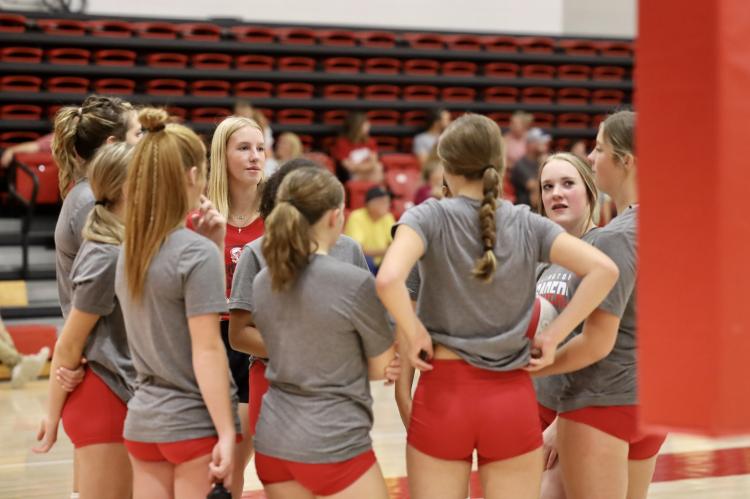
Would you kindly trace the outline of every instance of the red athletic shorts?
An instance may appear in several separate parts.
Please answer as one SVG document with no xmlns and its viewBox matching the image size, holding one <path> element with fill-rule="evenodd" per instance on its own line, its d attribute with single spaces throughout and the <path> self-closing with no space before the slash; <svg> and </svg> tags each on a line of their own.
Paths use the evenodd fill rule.
<svg viewBox="0 0 750 499">
<path fill-rule="evenodd" d="M 255 435 L 255 430 L 259 417 L 263 395 L 269 390 L 269 383 L 265 375 L 266 367 L 264 363 L 257 359 L 251 365 L 249 373 L 249 394 L 248 398 L 249 428 L 249 435 Z"/>
<path fill-rule="evenodd" d="M 65 431 L 76 448 L 80 448 L 88 445 L 108 443 L 123 443 L 123 423 L 127 414 L 127 406 L 104 382 L 92 369 L 87 368 L 82 382 L 68 397 L 62 410 L 62 420 Z"/>
<path fill-rule="evenodd" d="M 470 365 L 462 360 L 446 360 L 436 359 L 432 361 L 433 370 L 422 372 L 412 405 L 412 412 L 408 432 L 408 443 L 417 450 L 436 458 L 447 460 L 465 460 L 471 462 L 473 450 L 477 449 L 480 465 L 521 455 L 534 450 L 542 445 L 541 433 L 538 422 L 539 418 L 535 394 L 529 374 L 521 370 L 500 372 L 481 369 Z"/>
<path fill-rule="evenodd" d="M 666 434 L 645 433 L 638 426 L 638 405 L 624 405 L 622 406 L 592 406 L 558 414 L 560 417 L 581 423 L 595 428 L 614 437 L 629 443 L 629 450 L 628 459 L 633 460 L 640 460 L 649 459 L 657 455 L 666 438 Z M 551 424 L 557 414 L 551 409 L 539 405 L 540 418 L 543 430 Z"/>
<path fill-rule="evenodd" d="M 259 478 L 264 486 L 291 481 L 297 482 L 317 496 L 326 496 L 335 494 L 344 490 L 351 485 L 373 466 L 377 463 L 372 449 L 348 460 L 335 463 L 313 464 L 284 460 L 256 452 L 255 459 L 256 470 Z"/>
<path fill-rule="evenodd" d="M 156 462 L 166 461 L 174 465 L 178 465 L 206 455 L 211 454 L 215 445 L 218 441 L 217 436 L 187 440 L 174 442 L 156 443 L 125 440 L 125 445 L 128 451 L 132 456 L 141 461 Z"/>
</svg>

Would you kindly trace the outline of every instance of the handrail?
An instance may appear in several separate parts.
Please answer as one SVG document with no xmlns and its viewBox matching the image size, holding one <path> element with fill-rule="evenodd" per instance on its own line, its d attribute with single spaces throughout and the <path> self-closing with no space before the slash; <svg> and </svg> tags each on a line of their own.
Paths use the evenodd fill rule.
<svg viewBox="0 0 750 499">
<path fill-rule="evenodd" d="M 30 167 L 14 159 L 8 170 L 8 189 L 11 196 L 22 204 L 26 209 L 26 214 L 21 220 L 21 231 L 20 235 L 22 250 L 22 260 L 21 275 L 23 279 L 27 279 L 29 270 L 28 254 L 29 250 L 29 243 L 28 238 L 35 209 L 39 188 L 39 181 L 38 177 Z M 16 190 L 16 180 L 18 168 L 29 176 L 32 182 L 32 188 L 31 199 L 26 199 Z"/>
</svg>

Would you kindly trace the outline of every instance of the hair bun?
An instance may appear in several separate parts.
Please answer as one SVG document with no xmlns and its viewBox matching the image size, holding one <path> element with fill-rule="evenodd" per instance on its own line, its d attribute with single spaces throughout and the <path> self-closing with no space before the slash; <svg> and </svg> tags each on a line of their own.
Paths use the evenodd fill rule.
<svg viewBox="0 0 750 499">
<path fill-rule="evenodd" d="M 169 116 L 166 110 L 161 108 L 144 108 L 139 113 L 138 118 L 141 124 L 148 132 L 155 133 L 163 130 L 168 122 Z"/>
</svg>

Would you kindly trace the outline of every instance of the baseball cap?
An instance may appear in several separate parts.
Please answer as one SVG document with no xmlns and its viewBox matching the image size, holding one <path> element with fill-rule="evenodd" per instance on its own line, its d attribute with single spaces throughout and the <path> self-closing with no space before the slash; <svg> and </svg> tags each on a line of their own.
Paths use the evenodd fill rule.
<svg viewBox="0 0 750 499">
<path fill-rule="evenodd" d="M 365 202 L 369 202 L 380 197 L 389 196 L 388 192 L 383 189 L 381 186 L 376 186 L 369 189 L 366 193 Z"/>
<path fill-rule="evenodd" d="M 527 134 L 527 143 L 549 142 L 552 138 L 549 134 L 545 134 L 541 128 L 535 127 L 529 130 Z"/>
</svg>

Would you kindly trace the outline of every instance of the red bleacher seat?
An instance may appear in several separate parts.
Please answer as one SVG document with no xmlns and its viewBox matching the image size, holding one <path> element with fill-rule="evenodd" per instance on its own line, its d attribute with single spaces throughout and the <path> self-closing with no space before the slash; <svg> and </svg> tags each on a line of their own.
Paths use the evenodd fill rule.
<svg viewBox="0 0 750 499">
<path fill-rule="evenodd" d="M 235 61 L 235 65 L 237 69 L 248 71 L 272 71 L 274 64 L 274 58 L 269 56 L 255 55 L 244 55 L 236 57 Z"/>
<path fill-rule="evenodd" d="M 356 85 L 333 84 L 331 85 L 326 85 L 323 89 L 323 95 L 325 99 L 340 99 L 351 100 L 358 99 L 362 89 Z"/>
<path fill-rule="evenodd" d="M 220 80 L 198 80 L 190 83 L 190 94 L 198 96 L 212 96 L 221 97 L 228 96 L 230 91 L 231 86 L 228 81 Z"/>
<path fill-rule="evenodd" d="M 589 90 L 581 88 L 562 88 L 557 91 L 557 102 L 561 104 L 570 104 L 583 105 L 588 104 L 591 94 Z"/>
<path fill-rule="evenodd" d="M 446 44 L 450 50 L 457 50 L 480 51 L 482 48 L 482 38 L 474 35 L 453 35 L 445 38 Z"/>
<path fill-rule="evenodd" d="M 613 57 L 631 57 L 633 54 L 633 47 L 631 43 L 627 42 L 620 42 L 613 41 L 609 42 L 601 42 L 597 43 L 597 46 L 601 55 Z"/>
<path fill-rule="evenodd" d="M 43 53 L 42 49 L 34 47 L 6 47 L 1 49 L 0 50 L 0 61 L 7 63 L 15 63 L 19 62 L 26 63 L 41 63 Z"/>
<path fill-rule="evenodd" d="M 51 105 L 53 106 L 48 106 L 46 111 L 48 119 L 53 122 L 57 113 L 63 106 L 59 105 Z"/>
<path fill-rule="evenodd" d="M 334 73 L 359 73 L 362 67 L 362 60 L 350 57 L 335 57 L 331 58 L 324 59 L 323 65 L 324 71 Z"/>
<path fill-rule="evenodd" d="M 283 44 L 315 45 L 317 43 L 317 39 L 315 31 L 305 28 L 290 28 L 288 29 L 277 29 L 276 32 L 279 38 L 279 41 Z"/>
<path fill-rule="evenodd" d="M 393 85 L 369 85 L 364 88 L 364 98 L 371 100 L 394 100 L 398 99 L 401 91 L 400 87 Z"/>
<path fill-rule="evenodd" d="M 136 61 L 136 52 L 131 50 L 109 49 L 102 49 L 104 50 L 99 50 L 94 53 L 94 60 L 97 65 L 110 66 L 134 66 Z"/>
<path fill-rule="evenodd" d="M 235 39 L 240 42 L 263 44 L 270 44 L 276 42 L 276 36 L 275 31 L 269 28 L 254 26 L 235 26 L 230 28 L 230 32 L 234 35 Z"/>
<path fill-rule="evenodd" d="M 559 40 L 559 46 L 563 49 L 566 54 L 572 55 L 595 56 L 597 52 L 597 46 L 594 42 L 587 40 Z"/>
<path fill-rule="evenodd" d="M 403 97 L 405 100 L 409 100 L 430 101 L 437 100 L 439 92 L 438 87 L 430 85 L 408 85 L 403 90 Z"/>
<path fill-rule="evenodd" d="M 427 115 L 427 111 L 417 110 L 409 111 L 403 113 L 402 117 L 402 121 L 404 125 L 411 126 L 422 126 L 426 125 Z"/>
<path fill-rule="evenodd" d="M 486 88 L 483 92 L 483 98 L 486 102 L 495 103 L 513 103 L 517 101 L 519 93 L 518 89 L 514 87 L 497 86 Z"/>
<path fill-rule="evenodd" d="M 555 93 L 552 88 L 542 87 L 529 87 L 522 90 L 521 97 L 522 102 L 533 103 L 541 103 L 545 104 L 552 103 Z"/>
<path fill-rule="evenodd" d="M 385 171 L 385 178 L 386 184 L 395 197 L 410 201 L 414 199 L 416 192 L 419 188 L 420 178 L 420 170 L 411 168 L 406 169 L 390 168 Z M 381 156 L 381 163 L 383 158 Z"/>
<path fill-rule="evenodd" d="M 477 71 L 477 64 L 469 61 L 450 61 L 442 63 L 441 70 L 442 74 L 446 76 L 474 76 Z"/>
<path fill-rule="evenodd" d="M 267 82 L 247 81 L 234 83 L 234 95 L 241 97 L 272 98 L 272 93 L 273 85 Z"/>
<path fill-rule="evenodd" d="M 55 77 L 47 80 L 46 85 L 49 92 L 56 93 L 88 93 L 91 81 L 87 78 L 79 77 Z"/>
<path fill-rule="evenodd" d="M 326 154 L 322 152 L 314 151 L 303 153 L 303 157 L 304 157 L 319 164 L 331 172 L 335 174 L 335 163 L 331 157 Z"/>
<path fill-rule="evenodd" d="M 401 145 L 400 150 L 405 151 L 412 151 L 413 149 L 413 137 L 411 136 L 405 136 L 407 137 L 402 137 L 400 143 Z"/>
<path fill-rule="evenodd" d="M 183 39 L 199 41 L 211 41 L 213 42 L 221 40 L 222 28 L 214 24 L 206 23 L 185 23 L 177 25 L 177 28 L 181 34 Z"/>
<path fill-rule="evenodd" d="M 366 60 L 364 69 L 366 73 L 379 74 L 397 74 L 401 69 L 401 61 L 393 58 L 371 58 Z"/>
<path fill-rule="evenodd" d="M 555 43 L 554 39 L 543 37 L 525 37 L 518 40 L 518 44 L 520 47 L 522 52 L 531 53 L 554 53 Z"/>
<path fill-rule="evenodd" d="M 6 105 L 0 106 L 0 120 L 41 120 L 42 110 L 41 106 L 20 104 L 10 104 Z"/>
<path fill-rule="evenodd" d="M 137 23 L 134 23 L 134 30 L 139 37 L 146 38 L 169 39 L 173 39 L 177 38 L 178 32 L 178 28 L 176 24 L 165 22 L 141 22 Z"/>
<path fill-rule="evenodd" d="M 365 199 L 367 191 L 371 188 L 378 185 L 374 182 L 358 180 L 350 180 L 345 183 L 347 206 L 351 211 L 362 207 L 365 205 Z"/>
<path fill-rule="evenodd" d="M 177 53 L 154 53 L 148 55 L 146 58 L 146 62 L 148 66 L 154 67 L 177 68 L 183 68 L 187 66 L 188 60 L 188 55 Z"/>
<path fill-rule="evenodd" d="M 201 107 L 195 108 L 191 111 L 191 121 L 198 123 L 219 123 L 219 122 L 232 114 L 230 109 L 218 107 Z"/>
<path fill-rule="evenodd" d="M 54 325 L 42 324 L 21 324 L 17 325 L 6 325 L 7 329 L 12 338 L 18 352 L 24 355 L 29 355 L 37 353 L 45 346 L 50 349 L 50 353 L 53 352 L 57 337 L 57 329 Z"/>
<path fill-rule="evenodd" d="M 7 132 L 0 133 L 0 147 L 6 148 L 14 145 L 35 140 L 39 138 L 40 134 L 36 132 L 13 131 Z"/>
<path fill-rule="evenodd" d="M 192 66 L 199 69 L 229 69 L 232 62 L 232 57 L 229 55 L 221 53 L 200 53 L 192 56 Z"/>
<path fill-rule="evenodd" d="M 167 106 L 166 110 L 170 116 L 177 118 L 179 122 L 183 122 L 187 120 L 188 114 L 188 110 L 182 107 L 172 106 Z"/>
<path fill-rule="evenodd" d="M 379 153 L 385 153 L 398 152 L 399 146 L 399 140 L 397 137 L 387 136 L 373 136 L 373 138 L 377 144 Z"/>
<path fill-rule="evenodd" d="M 409 59 L 404 62 L 404 73 L 408 74 L 423 75 L 435 75 L 438 73 L 439 65 L 438 61 L 429 59 Z"/>
<path fill-rule="evenodd" d="M 92 53 L 88 50 L 76 48 L 55 48 L 47 51 L 47 58 L 49 62 L 53 64 L 72 65 L 84 65 L 88 64 Z"/>
<path fill-rule="evenodd" d="M 550 128 L 554 125 L 555 121 L 555 115 L 548 113 L 536 112 L 532 114 L 534 118 L 533 125 L 537 127 Z"/>
<path fill-rule="evenodd" d="M 381 155 L 380 159 L 385 171 L 394 170 L 402 171 L 405 170 L 410 170 L 418 172 L 421 170 L 421 164 L 419 160 L 415 155 L 408 153 L 394 153 L 394 154 Z"/>
<path fill-rule="evenodd" d="M 313 97 L 314 88 L 313 84 L 292 82 L 294 83 L 283 83 L 276 86 L 276 95 L 278 98 L 295 99 L 308 99 Z"/>
<path fill-rule="evenodd" d="M 299 109 L 289 108 L 281 110 L 276 113 L 276 121 L 280 124 L 312 124 L 314 120 L 314 111 L 307 109 Z"/>
<path fill-rule="evenodd" d="M 396 37 L 393 33 L 381 31 L 367 31 L 365 32 L 359 32 L 355 33 L 355 37 L 359 40 L 360 45 L 367 47 L 384 48 L 393 48 L 396 44 Z"/>
<path fill-rule="evenodd" d="M 583 113 L 562 113 L 557 118 L 557 126 L 563 128 L 585 128 L 589 127 L 590 123 L 590 115 Z"/>
<path fill-rule="evenodd" d="M 410 47 L 418 49 L 441 50 L 445 48 L 445 40 L 442 35 L 431 33 L 408 33 L 403 35 L 403 39 L 408 43 Z"/>
<path fill-rule="evenodd" d="M 625 76 L 626 72 L 624 68 L 616 66 L 598 66 L 593 69 L 592 75 L 593 79 L 598 80 L 617 81 L 622 80 Z"/>
<path fill-rule="evenodd" d="M 535 79 L 551 79 L 555 77 L 555 67 L 550 65 L 538 64 L 531 64 L 529 65 L 524 65 L 521 71 L 522 77 L 526 78 Z"/>
<path fill-rule="evenodd" d="M 474 88 L 464 87 L 446 87 L 441 90 L 441 98 L 443 101 L 460 102 L 470 102 L 475 100 L 476 96 L 476 91 Z"/>
<path fill-rule="evenodd" d="M 103 94 L 116 95 L 130 95 L 134 93 L 136 85 L 135 81 L 130 79 L 111 78 L 96 80 L 94 87 L 95 92 Z"/>
<path fill-rule="evenodd" d="M 400 199 L 391 199 L 391 212 L 396 220 L 399 220 L 405 211 L 414 206 L 413 200 Z"/>
<path fill-rule="evenodd" d="M 484 72 L 485 76 L 499 78 L 516 78 L 519 73 L 520 67 L 518 64 L 510 63 L 495 62 L 493 63 L 489 63 L 484 66 Z"/>
<path fill-rule="evenodd" d="M 593 116 L 591 120 L 592 126 L 592 127 L 596 128 L 600 127 L 598 126 L 609 116 L 606 114 L 598 114 Z"/>
<path fill-rule="evenodd" d="M 46 34 L 51 35 L 76 36 L 84 36 L 87 30 L 87 26 L 86 22 L 72 19 L 40 19 L 36 21 L 37 26 Z"/>
<path fill-rule="evenodd" d="M 303 147 L 303 151 L 308 151 L 313 148 L 314 143 L 314 139 L 313 136 L 306 134 L 298 134 L 298 137 Z"/>
<path fill-rule="evenodd" d="M 184 80 L 170 79 L 155 79 L 147 82 L 146 93 L 150 95 L 185 95 L 187 88 L 187 84 Z"/>
<path fill-rule="evenodd" d="M 26 29 L 27 19 L 25 16 L 0 12 L 0 32 L 7 33 L 23 33 Z"/>
<path fill-rule="evenodd" d="M 571 139 L 567 138 L 559 138 L 554 141 L 551 150 L 560 152 L 569 151 L 573 143 Z"/>
<path fill-rule="evenodd" d="M 506 36 L 489 36 L 483 38 L 482 43 L 485 50 L 496 52 L 518 52 L 518 43 L 515 38 Z"/>
<path fill-rule="evenodd" d="M 42 84 L 42 79 L 34 76 L 20 75 L 13 75 L 11 76 L 5 76 L 0 78 L 0 91 L 10 91 L 33 92 L 39 92 Z"/>
<path fill-rule="evenodd" d="M 400 118 L 400 112 L 393 110 L 387 110 L 371 110 L 366 113 L 367 118 L 371 123 L 372 125 L 381 126 L 393 126 L 397 125 Z"/>
<path fill-rule="evenodd" d="M 563 79 L 582 80 L 588 80 L 591 74 L 591 69 L 589 66 L 581 65 L 562 65 L 558 67 L 557 72 L 558 78 Z"/>
<path fill-rule="evenodd" d="M 593 91 L 591 95 L 591 99 L 593 104 L 602 105 L 617 105 L 622 103 L 625 95 L 623 91 L 611 89 L 602 89 Z"/>
<path fill-rule="evenodd" d="M 93 36 L 109 37 L 114 37 L 123 38 L 132 37 L 134 31 L 133 26 L 130 22 L 114 20 L 95 20 L 87 22 L 91 33 Z"/>
<path fill-rule="evenodd" d="M 283 57 L 278 60 L 278 69 L 281 71 L 300 71 L 311 72 L 315 70 L 315 60 L 308 57 Z"/>
<path fill-rule="evenodd" d="M 501 127 L 509 127 L 512 115 L 512 113 L 506 112 L 494 112 L 489 114 L 488 113 L 488 117 L 497 123 Z"/>
<path fill-rule="evenodd" d="M 329 30 L 327 31 L 320 31 L 317 36 L 321 44 L 333 46 L 357 46 L 357 39 L 354 32 L 346 30 Z"/>
<path fill-rule="evenodd" d="M 322 115 L 322 120 L 324 124 L 335 125 L 343 125 L 350 111 L 344 110 L 331 110 L 325 111 Z"/>
<path fill-rule="evenodd" d="M 58 177 L 58 168 L 54 161 L 52 153 L 21 153 L 13 155 L 15 160 L 27 166 L 36 175 L 39 187 L 37 192 L 36 203 L 39 205 L 57 204 L 60 200 L 59 196 Z M 15 187 L 18 193 L 25 199 L 31 199 L 33 188 L 33 181 L 22 169 L 17 170 Z M 21 352 L 21 346 L 16 344 L 17 349 Z"/>
</svg>

